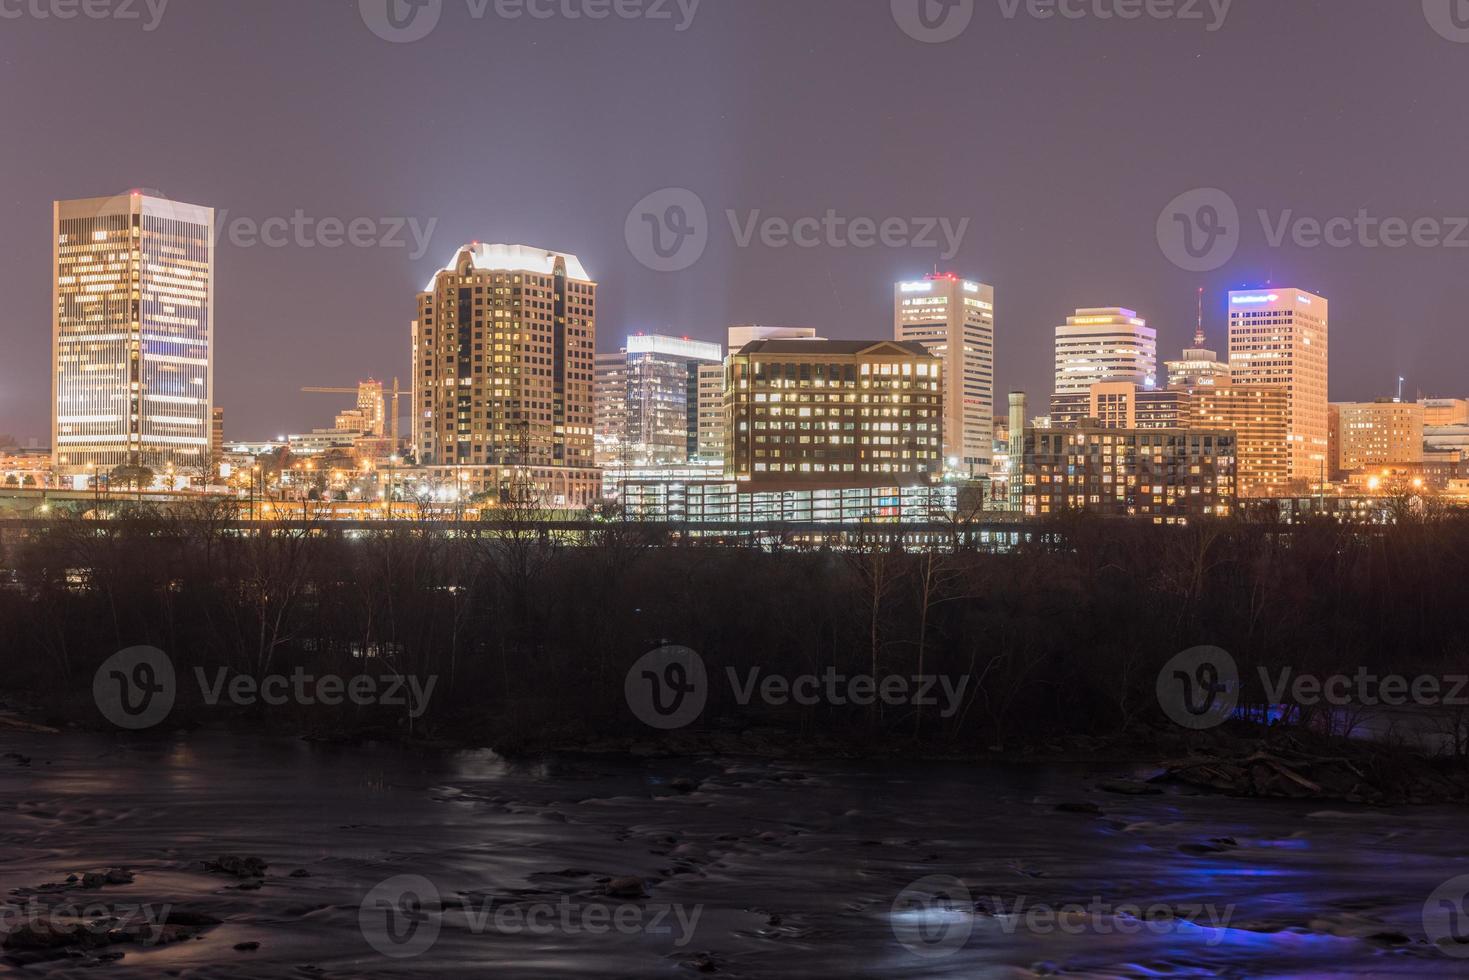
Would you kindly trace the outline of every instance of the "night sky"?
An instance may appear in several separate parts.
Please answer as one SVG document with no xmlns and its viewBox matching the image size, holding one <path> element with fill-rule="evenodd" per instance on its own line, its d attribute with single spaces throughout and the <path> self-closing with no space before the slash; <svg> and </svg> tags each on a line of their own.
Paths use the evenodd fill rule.
<svg viewBox="0 0 1469 980">
<path fill-rule="evenodd" d="M 1011 388 L 1049 395 L 1053 327 L 1076 306 L 1129 305 L 1160 329 L 1160 358 L 1174 356 L 1192 334 L 1196 288 L 1207 287 L 1211 346 L 1224 350 L 1224 289 L 1273 283 L 1316 290 L 1332 300 L 1332 399 L 1364 399 L 1391 393 L 1401 373 L 1411 394 L 1469 394 L 1469 248 L 1270 247 L 1256 213 L 1416 219 L 1469 216 L 1468 44 L 1440 37 L 1420 0 L 1236 0 L 1217 32 L 1204 21 L 1034 18 L 1008 0 L 979 0 L 968 30 L 947 44 L 920 43 L 901 31 L 888 0 L 703 0 L 688 30 L 670 1 L 671 20 L 472 17 L 468 0 L 446 0 L 438 28 L 416 43 L 388 43 L 369 30 L 356 0 L 173 0 L 152 32 L 145 0 L 132 0 L 142 20 L 37 18 L 54 0 L 0 0 L 0 40 L 5 139 L 0 158 L 0 432 L 48 440 L 51 200 L 144 188 L 243 217 L 373 218 L 379 236 L 398 218 L 437 223 L 426 255 L 407 247 L 269 247 L 222 240 L 217 259 L 216 384 L 231 440 L 324 426 L 347 399 L 297 393 L 303 385 L 351 385 L 361 376 L 408 379 L 408 327 L 416 292 L 464 241 L 526 243 L 576 253 L 600 284 L 599 348 L 615 349 L 628 332 L 656 330 L 720 341 L 731 323 L 811 324 L 835 339 L 891 335 L 891 282 L 941 267 L 997 286 L 998 403 Z M 780 216 L 970 219 L 960 253 L 946 262 L 939 248 L 738 247 L 725 210 Z M 1158 215 L 1176 194 L 1209 186 L 1226 190 L 1244 216 L 1239 253 L 1217 271 L 1189 273 L 1170 262 L 1157 242 Z M 693 189 L 711 217 L 709 248 L 690 269 L 660 274 L 638 263 L 624 237 L 633 204 L 665 186 Z"/>
</svg>

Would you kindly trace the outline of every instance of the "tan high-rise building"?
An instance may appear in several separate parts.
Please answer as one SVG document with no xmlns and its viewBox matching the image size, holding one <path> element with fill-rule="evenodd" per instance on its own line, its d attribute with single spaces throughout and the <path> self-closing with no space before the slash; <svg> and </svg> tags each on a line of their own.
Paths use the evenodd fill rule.
<svg viewBox="0 0 1469 980">
<path fill-rule="evenodd" d="M 1329 466 L 1328 373 L 1329 347 L 1329 304 L 1325 298 L 1292 287 L 1230 292 L 1229 360 L 1234 384 L 1284 386 L 1287 397 L 1288 442 L 1290 454 L 1288 479 L 1299 487 L 1320 483 Z"/>
<path fill-rule="evenodd" d="M 723 460 L 725 443 L 725 365 L 721 364 L 700 364 L 698 368 L 697 391 L 697 459 L 702 462 L 714 462 Z"/>
<path fill-rule="evenodd" d="M 593 395 L 596 330 L 596 285 L 575 256 L 521 245 L 476 244 L 464 246 L 418 297 L 418 318 L 412 325 L 414 363 L 414 443 L 420 464 L 437 470 L 466 488 L 506 503 L 532 502 L 543 507 L 583 507 L 600 495 L 600 471 L 595 468 L 593 450 Z"/>
<path fill-rule="evenodd" d="M 73 479 L 127 465 L 145 466 L 160 474 L 171 467 L 181 474 L 199 472 L 208 459 L 212 436 L 213 381 L 214 211 L 210 208 L 180 203 L 136 191 L 112 197 L 55 202 L 53 214 L 53 451 L 57 475 Z"/>
<path fill-rule="evenodd" d="M 950 274 L 934 275 L 921 280 L 897 283 L 894 288 L 894 338 L 900 341 L 917 341 L 944 362 L 945 395 L 944 418 L 944 454 L 947 469 L 965 476 L 986 476 L 991 472 L 993 453 L 995 342 L 994 287 Z"/>
<path fill-rule="evenodd" d="M 731 356 L 728 370 L 726 472 L 747 491 L 813 488 L 906 486 L 932 483 L 942 476 L 943 362 L 917 342 L 769 340 L 750 343 Z"/>
<path fill-rule="evenodd" d="M 1336 403 L 1331 406 L 1336 426 L 1337 467 L 1344 473 L 1350 473 L 1374 466 L 1420 464 L 1424 461 L 1425 410 L 1423 404 L 1384 399 L 1372 402 L 1358 403 Z"/>
<path fill-rule="evenodd" d="M 1236 436 L 1238 494 L 1242 497 L 1269 496 L 1285 492 L 1289 479 L 1290 453 L 1288 415 L 1289 397 L 1283 385 L 1221 384 L 1192 390 L 1191 399 L 1194 425 L 1201 428 L 1232 431 Z"/>
</svg>

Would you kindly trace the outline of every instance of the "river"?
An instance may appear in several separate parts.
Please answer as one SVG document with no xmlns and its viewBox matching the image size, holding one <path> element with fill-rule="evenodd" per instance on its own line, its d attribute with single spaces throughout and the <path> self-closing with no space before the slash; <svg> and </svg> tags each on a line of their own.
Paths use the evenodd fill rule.
<svg viewBox="0 0 1469 980">
<path fill-rule="evenodd" d="M 1099 790 L 1098 780 L 1146 775 L 1119 767 L 920 764 L 823 765 L 713 757 L 689 760 L 572 757 L 525 764 L 484 751 L 441 752 L 204 734 L 152 742 L 88 735 L 1 735 L 0 894 L 9 926 L 93 904 L 142 920 L 159 910 L 184 909 L 220 920 L 191 939 L 168 943 L 134 942 L 85 951 L 9 954 L 25 975 L 51 977 L 903 977 L 1466 976 L 1469 948 L 1430 945 L 1423 907 L 1446 880 L 1469 872 L 1463 810 L 1443 806 L 1394 809 L 1228 799 L 1170 787 L 1161 795 L 1120 795 Z M 262 877 L 235 877 L 205 869 L 222 855 L 256 856 L 269 864 Z M 85 888 L 66 877 L 127 868 L 133 881 Z"/>
</svg>

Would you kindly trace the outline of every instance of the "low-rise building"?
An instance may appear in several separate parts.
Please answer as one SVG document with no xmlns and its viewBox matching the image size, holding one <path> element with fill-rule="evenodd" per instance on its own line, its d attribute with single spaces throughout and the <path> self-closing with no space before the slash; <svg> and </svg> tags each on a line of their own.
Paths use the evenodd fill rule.
<svg viewBox="0 0 1469 980">
<path fill-rule="evenodd" d="M 758 340 L 747 345 L 730 357 L 726 395 L 727 413 L 726 476 L 750 490 L 826 487 L 907 486 L 934 482 L 942 476 L 943 363 L 920 343 L 891 341 Z"/>
<path fill-rule="evenodd" d="M 1236 504 L 1236 446 L 1233 432 L 1207 429 L 1120 429 L 1089 426 L 1067 429 L 1025 430 L 1023 509 L 1026 516 L 1039 517 L 1071 511 L 1152 519 L 1154 523 L 1185 523 L 1191 518 L 1228 516 Z"/>
</svg>

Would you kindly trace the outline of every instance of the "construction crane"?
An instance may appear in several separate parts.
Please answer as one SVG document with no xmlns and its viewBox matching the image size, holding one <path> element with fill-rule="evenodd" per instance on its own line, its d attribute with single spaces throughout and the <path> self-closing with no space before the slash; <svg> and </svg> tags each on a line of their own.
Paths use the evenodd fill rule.
<svg viewBox="0 0 1469 980">
<path fill-rule="evenodd" d="M 391 394 L 391 411 L 390 430 L 395 452 L 399 443 L 399 409 L 401 392 L 399 379 L 395 378 L 392 385 Z M 313 387 L 303 387 L 301 391 L 307 393 L 339 394 L 356 396 L 360 390 L 360 386 L 348 388 L 344 387 Z"/>
</svg>

